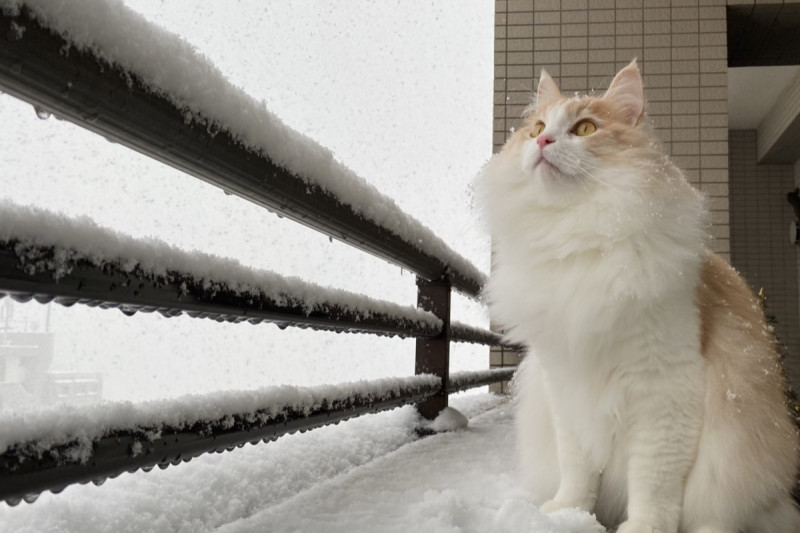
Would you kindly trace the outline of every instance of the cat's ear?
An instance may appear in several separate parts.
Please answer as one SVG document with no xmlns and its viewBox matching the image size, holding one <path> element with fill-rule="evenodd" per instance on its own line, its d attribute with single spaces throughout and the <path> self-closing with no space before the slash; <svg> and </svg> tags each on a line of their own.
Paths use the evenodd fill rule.
<svg viewBox="0 0 800 533">
<path fill-rule="evenodd" d="M 621 70 L 615 77 L 611 83 L 603 98 L 622 111 L 627 121 L 632 125 L 637 125 L 642 119 L 644 115 L 644 98 L 642 80 L 636 62 L 635 58 L 631 63 Z"/>
<path fill-rule="evenodd" d="M 541 108 L 546 107 L 562 99 L 563 98 L 559 89 L 552 77 L 542 68 L 538 85 L 536 100 L 536 107 Z"/>
</svg>

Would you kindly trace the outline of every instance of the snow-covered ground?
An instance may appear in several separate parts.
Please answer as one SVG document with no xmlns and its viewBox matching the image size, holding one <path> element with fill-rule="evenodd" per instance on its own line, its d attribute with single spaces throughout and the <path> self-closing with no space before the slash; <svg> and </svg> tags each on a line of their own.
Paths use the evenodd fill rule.
<svg viewBox="0 0 800 533">
<path fill-rule="evenodd" d="M 416 440 L 413 429 L 421 423 L 411 407 L 359 418 L 339 425 L 285 437 L 271 444 L 244 447 L 224 454 L 200 456 L 188 464 L 148 473 L 125 474 L 100 486 L 71 486 L 58 495 L 44 493 L 35 504 L 21 504 L 16 508 L 0 507 L 0 533 L 102 533 L 166 532 L 199 533 L 217 530 L 224 533 L 265 532 L 335 532 L 516 533 L 600 533 L 604 531 L 589 514 L 566 510 L 545 516 L 517 489 L 513 431 L 510 406 L 504 397 L 481 394 L 453 396 L 450 403 L 469 417 L 469 428 Z"/>
<path fill-rule="evenodd" d="M 312 488 L 280 504 L 220 528 L 220 533 L 237 533 L 317 531 L 329 533 L 423 531 L 427 533 L 474 532 L 515 533 L 524 531 L 539 532 L 599 533 L 605 531 L 590 515 L 572 509 L 544 516 L 521 492 L 515 490 L 515 466 L 509 407 L 505 402 L 484 414 L 474 417 L 468 430 L 441 434 L 409 444 L 372 462 Z"/>
</svg>

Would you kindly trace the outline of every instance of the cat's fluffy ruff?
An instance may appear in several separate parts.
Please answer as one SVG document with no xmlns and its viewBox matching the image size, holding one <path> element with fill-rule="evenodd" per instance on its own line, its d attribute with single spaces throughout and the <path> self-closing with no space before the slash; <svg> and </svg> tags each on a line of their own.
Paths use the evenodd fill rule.
<svg viewBox="0 0 800 533">
<path fill-rule="evenodd" d="M 643 121 L 644 102 L 638 70 L 634 62 L 619 73 L 604 98 L 563 98 L 551 78 L 543 73 L 533 114 L 483 170 L 477 183 L 492 232 L 495 268 L 484 292 L 495 322 L 504 328 L 508 339 L 530 346 L 533 353 L 523 364 L 517 379 L 519 444 L 527 485 L 546 511 L 576 506 L 596 513 L 606 525 L 620 524 L 619 533 L 674 532 L 798 531 L 798 514 L 788 496 L 796 468 L 797 438 L 782 398 L 783 382 L 772 341 L 755 300 L 733 270 L 705 250 L 707 228 L 705 202 L 652 140 Z M 576 122 L 590 118 L 598 131 L 586 136 L 575 135 Z M 535 138 L 533 128 L 541 120 L 547 140 Z"/>
</svg>

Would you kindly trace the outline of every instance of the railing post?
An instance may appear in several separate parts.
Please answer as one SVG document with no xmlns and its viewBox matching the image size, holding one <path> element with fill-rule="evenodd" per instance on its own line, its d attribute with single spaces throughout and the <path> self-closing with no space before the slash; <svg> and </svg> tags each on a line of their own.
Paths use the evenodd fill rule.
<svg viewBox="0 0 800 533">
<path fill-rule="evenodd" d="M 430 420 L 435 418 L 448 404 L 449 349 L 450 345 L 450 317 L 451 283 L 446 277 L 430 281 L 417 277 L 418 295 L 418 308 L 431 312 L 443 321 L 443 328 L 440 334 L 432 338 L 418 338 L 416 342 L 416 357 L 415 374 L 432 374 L 440 377 L 442 381 L 442 387 L 439 393 L 431 398 L 417 405 L 418 410 L 423 417 Z"/>
</svg>

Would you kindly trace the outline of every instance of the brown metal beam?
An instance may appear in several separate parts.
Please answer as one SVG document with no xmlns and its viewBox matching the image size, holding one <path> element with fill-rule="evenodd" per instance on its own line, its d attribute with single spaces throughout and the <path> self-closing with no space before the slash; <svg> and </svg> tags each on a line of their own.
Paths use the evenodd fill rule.
<svg viewBox="0 0 800 533">
<path fill-rule="evenodd" d="M 293 326 L 325 330 L 344 331 L 410 337 L 438 335 L 440 329 L 435 326 L 383 313 L 361 313 L 332 301 L 325 307 L 310 309 L 300 300 L 289 293 L 276 301 L 262 294 L 242 293 L 210 280 L 208 284 L 198 281 L 186 273 L 172 272 L 157 276 L 135 271 L 127 272 L 111 264 L 96 266 L 83 259 L 70 264 L 69 272 L 56 277 L 55 272 L 47 269 L 32 273 L 23 268 L 15 251 L 14 243 L 0 243 L 0 298 L 6 294 L 20 301 L 35 299 L 41 302 L 53 301 L 68 306 L 76 303 L 107 308 L 117 308 L 128 314 L 139 312 L 158 312 L 167 317 L 182 315 L 228 322 L 275 323 L 280 327 Z M 35 251 L 45 265 L 54 252 L 52 248 L 42 247 Z"/>
<path fill-rule="evenodd" d="M 434 337 L 417 339 L 415 374 L 434 374 L 442 379 L 442 388 L 437 394 L 417 405 L 421 415 L 427 419 L 433 419 L 448 405 L 450 328 L 451 284 L 446 278 L 430 281 L 418 277 L 417 281 L 418 291 L 418 308 L 431 312 L 444 322 L 443 331 Z"/>
</svg>

